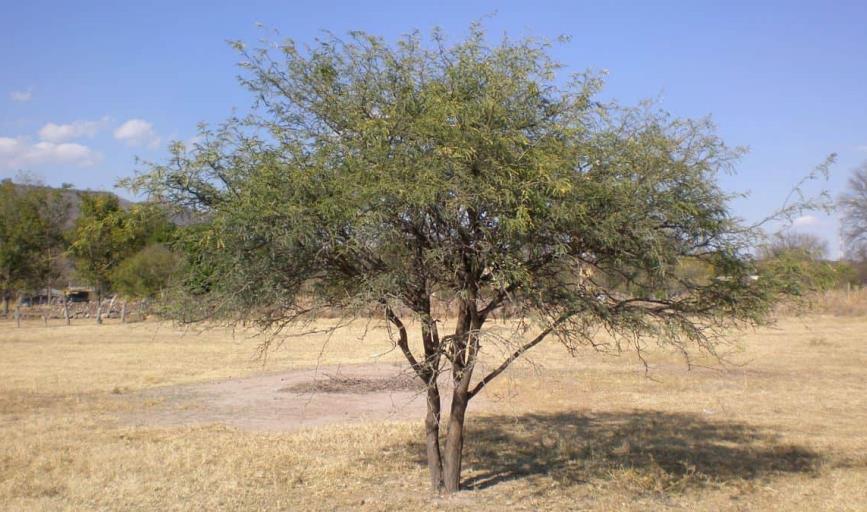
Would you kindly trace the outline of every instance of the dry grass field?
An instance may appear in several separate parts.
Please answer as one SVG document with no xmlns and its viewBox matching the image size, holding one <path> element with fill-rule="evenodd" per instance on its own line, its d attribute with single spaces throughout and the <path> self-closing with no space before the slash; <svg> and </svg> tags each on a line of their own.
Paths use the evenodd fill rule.
<svg viewBox="0 0 867 512">
<path fill-rule="evenodd" d="M 131 423 L 128 418 L 162 407 L 159 389 L 323 365 L 400 361 L 383 330 L 375 327 L 360 341 L 365 325 L 351 325 L 328 338 L 318 334 L 290 339 L 264 363 L 254 357 L 257 340 L 218 330 L 182 333 L 159 323 L 56 326 L 0 324 L 0 507 L 7 510 L 422 510 L 445 508 L 459 510 L 867 510 L 867 317 L 818 315 L 780 320 L 777 327 L 733 334 L 728 365 L 688 369 L 676 356 L 660 351 L 648 352 L 649 375 L 633 355 L 612 356 L 583 351 L 572 357 L 553 343 L 537 347 L 531 363 L 517 366 L 484 393 L 486 405 L 470 412 L 464 483 L 469 490 L 445 499 L 429 495 L 421 441 L 421 421 L 373 421 L 282 432 L 234 428 L 219 423 L 164 426 Z"/>
</svg>

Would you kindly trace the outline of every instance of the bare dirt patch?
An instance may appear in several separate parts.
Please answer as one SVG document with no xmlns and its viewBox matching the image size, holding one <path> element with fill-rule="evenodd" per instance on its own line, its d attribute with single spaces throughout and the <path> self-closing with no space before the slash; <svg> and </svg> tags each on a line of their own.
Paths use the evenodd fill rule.
<svg viewBox="0 0 867 512">
<path fill-rule="evenodd" d="M 358 364 L 305 369 L 199 384 L 172 386 L 140 393 L 152 405 L 137 412 L 130 419 L 133 424 L 171 426 L 211 424 L 216 423 L 247 430 L 268 431 L 290 431 L 330 424 L 419 419 L 423 417 L 426 407 L 422 384 L 402 366 L 390 364 Z M 444 410 L 447 410 L 450 389 L 443 385 Z"/>
<path fill-rule="evenodd" d="M 290 385 L 279 390 L 280 392 L 301 393 L 354 393 L 411 392 L 418 393 L 424 389 L 423 385 L 415 376 L 402 374 L 396 376 L 371 378 L 367 377 L 351 377 L 338 374 L 334 375 L 325 374 L 326 378 Z"/>
</svg>

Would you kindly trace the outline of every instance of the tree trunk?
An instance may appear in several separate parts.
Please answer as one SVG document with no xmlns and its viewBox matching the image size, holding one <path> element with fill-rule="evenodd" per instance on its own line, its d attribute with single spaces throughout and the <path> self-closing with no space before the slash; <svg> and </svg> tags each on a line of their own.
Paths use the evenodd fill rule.
<svg viewBox="0 0 867 512">
<path fill-rule="evenodd" d="M 399 336 L 397 344 L 420 379 L 425 382 L 427 398 L 427 413 L 425 421 L 426 452 L 432 490 L 436 493 L 442 492 L 451 493 L 460 490 L 460 485 L 465 415 L 470 397 L 469 386 L 479 346 L 478 332 L 484 320 L 476 311 L 474 298 L 463 302 L 454 336 L 450 337 L 452 372 L 454 387 L 453 396 L 445 442 L 444 455 L 440 445 L 439 435 L 441 420 L 441 399 L 437 379 L 439 375 L 441 357 L 445 350 L 438 333 L 436 322 L 430 315 L 430 303 L 428 297 L 419 304 L 422 328 L 422 337 L 425 358 L 420 361 L 416 359 L 409 346 L 407 333 L 404 325 L 384 300 L 386 320 L 397 328 Z"/>
<path fill-rule="evenodd" d="M 438 386 L 440 355 L 440 342 L 436 323 L 430 315 L 430 304 L 429 299 L 423 304 L 424 310 L 422 321 L 422 338 L 425 357 L 422 363 L 423 370 L 422 377 L 426 382 L 427 396 L 427 414 L 425 420 L 426 448 L 432 491 L 437 494 L 441 493 L 444 487 L 442 457 L 439 437 L 442 414 L 441 409 L 441 397 Z"/>
<path fill-rule="evenodd" d="M 3 314 L 5 319 L 9 319 L 9 296 L 7 292 L 4 292 L 2 297 L 3 301 Z"/>
<path fill-rule="evenodd" d="M 445 453 L 443 463 L 444 474 L 443 479 L 445 493 L 452 493 L 460 490 L 465 413 L 468 405 L 468 395 L 466 390 L 455 389 L 453 396 L 445 443 Z"/>
<path fill-rule="evenodd" d="M 125 300 L 122 304 L 121 315 L 121 319 L 122 323 L 126 323 L 127 308 L 127 304 Z"/>
<path fill-rule="evenodd" d="M 425 357 L 420 361 L 416 359 L 409 346 L 407 332 L 405 326 L 384 299 L 383 302 L 387 321 L 398 329 L 399 336 L 397 343 L 416 375 L 424 382 L 426 387 L 427 409 L 425 421 L 426 452 L 432 488 L 433 493 L 440 493 L 443 488 L 443 469 L 439 439 L 439 429 L 441 418 L 441 399 L 438 387 L 440 353 L 439 340 L 436 325 L 429 313 L 429 302 L 423 303 L 422 318 L 422 337 Z"/>
<path fill-rule="evenodd" d="M 425 420 L 426 442 L 426 450 L 432 490 L 436 493 L 441 492 L 444 486 L 443 473 L 443 468 L 439 440 L 439 429 L 441 414 L 441 400 L 437 384 L 435 379 L 428 383 L 427 390 L 427 414 Z"/>
<path fill-rule="evenodd" d="M 479 332 L 484 320 L 478 316 L 474 297 L 466 301 L 460 311 L 454 338 L 452 373 L 454 388 L 445 442 L 445 452 L 443 460 L 444 478 L 444 488 L 446 493 L 452 493 L 460 490 L 465 417 L 470 398 L 469 387 L 479 347 Z"/>
<path fill-rule="evenodd" d="M 97 326 L 102 324 L 102 295 L 101 291 L 97 293 L 97 300 L 96 321 Z"/>
<path fill-rule="evenodd" d="M 110 300 L 109 303 L 106 313 L 107 317 L 110 318 L 117 298 L 117 294 L 114 294 Z"/>
<path fill-rule="evenodd" d="M 14 314 L 16 322 L 16 325 L 19 329 L 21 326 L 21 320 L 20 301 L 20 297 L 18 303 L 16 303 L 15 313 Z"/>
</svg>

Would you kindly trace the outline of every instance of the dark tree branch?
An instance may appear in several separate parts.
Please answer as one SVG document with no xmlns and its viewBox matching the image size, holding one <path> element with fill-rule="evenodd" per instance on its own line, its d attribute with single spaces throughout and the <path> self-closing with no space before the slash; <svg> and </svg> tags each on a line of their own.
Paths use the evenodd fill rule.
<svg viewBox="0 0 867 512">
<path fill-rule="evenodd" d="M 473 389 L 469 393 L 469 398 L 473 398 L 476 395 L 490 382 L 498 376 L 504 371 L 517 359 L 527 351 L 535 346 L 545 339 L 549 334 L 565 321 L 574 316 L 575 312 L 567 312 L 562 315 L 534 338 L 514 351 L 502 364 L 479 381 Z"/>
<path fill-rule="evenodd" d="M 403 353 L 408 362 L 419 377 L 423 381 L 427 384 L 426 373 L 424 369 L 418 362 L 408 346 L 408 337 L 406 328 L 402 321 L 394 313 L 390 306 L 386 306 L 385 311 L 386 319 L 398 329 L 398 339 L 397 344 Z"/>
</svg>

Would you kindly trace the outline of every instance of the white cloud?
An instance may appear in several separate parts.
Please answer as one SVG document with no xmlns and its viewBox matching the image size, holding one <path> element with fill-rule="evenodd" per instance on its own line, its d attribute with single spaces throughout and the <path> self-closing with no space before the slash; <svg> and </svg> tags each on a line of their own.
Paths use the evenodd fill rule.
<svg viewBox="0 0 867 512">
<path fill-rule="evenodd" d="M 150 148 L 156 148 L 160 142 L 160 138 L 154 130 L 152 124 L 142 119 L 130 119 L 124 123 L 114 131 L 114 138 L 118 140 L 123 141 L 132 146 L 146 146 Z"/>
<path fill-rule="evenodd" d="M 88 147 L 77 143 L 59 143 L 44 141 L 33 143 L 27 138 L 21 137 L 16 138 L 0 137 L 0 168 L 11 169 L 20 169 L 36 167 L 43 165 L 71 165 L 81 167 L 93 165 L 101 159 L 101 155 Z"/>
<path fill-rule="evenodd" d="M 10 100 L 18 102 L 27 102 L 31 100 L 33 95 L 32 94 L 32 90 L 27 90 L 11 91 L 9 94 Z"/>
<path fill-rule="evenodd" d="M 792 225 L 795 227 L 803 227 L 816 226 L 820 224 L 820 220 L 816 217 L 812 215 L 804 215 L 799 217 L 794 220 Z"/>
<path fill-rule="evenodd" d="M 109 118 L 105 117 L 96 121 L 77 121 L 67 124 L 46 123 L 39 131 L 39 135 L 42 140 L 58 143 L 84 137 L 92 138 L 109 122 Z"/>
</svg>

